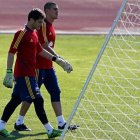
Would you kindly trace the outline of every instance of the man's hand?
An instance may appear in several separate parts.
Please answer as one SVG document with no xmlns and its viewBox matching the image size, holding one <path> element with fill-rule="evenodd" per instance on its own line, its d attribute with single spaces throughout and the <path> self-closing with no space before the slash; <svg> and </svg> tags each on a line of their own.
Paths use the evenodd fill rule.
<svg viewBox="0 0 140 140">
<path fill-rule="evenodd" d="M 13 74 L 12 69 L 7 69 L 6 74 L 6 75 L 3 81 L 3 85 L 8 88 L 12 88 L 13 86 L 14 77 Z"/>
<path fill-rule="evenodd" d="M 65 72 L 70 73 L 72 70 L 73 72 L 73 70 L 72 66 L 69 62 L 65 61 L 66 62 L 64 71 L 67 71 Z"/>
<path fill-rule="evenodd" d="M 63 68 L 65 72 L 66 71 L 67 73 L 71 73 L 69 72 L 73 71 L 73 69 L 71 65 L 69 64 L 71 63 L 69 63 L 63 59 L 59 57 L 57 58 L 56 58 L 55 62 Z"/>
</svg>

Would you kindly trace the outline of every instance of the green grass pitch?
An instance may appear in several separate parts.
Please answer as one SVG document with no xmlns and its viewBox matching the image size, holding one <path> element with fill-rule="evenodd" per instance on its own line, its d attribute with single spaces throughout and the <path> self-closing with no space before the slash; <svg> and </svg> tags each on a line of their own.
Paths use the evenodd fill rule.
<svg viewBox="0 0 140 140">
<path fill-rule="evenodd" d="M 66 120 L 67 120 L 71 112 L 77 98 L 83 86 L 91 68 L 103 43 L 105 38 L 104 36 L 69 36 L 57 35 L 55 51 L 68 61 L 73 65 L 74 71 L 70 74 L 68 74 L 62 70 L 59 66 L 55 65 L 55 67 L 57 74 L 59 83 L 61 90 L 61 97 L 63 109 L 63 114 Z M 29 124 L 27 125 L 33 130 L 30 132 L 15 132 L 13 128 L 15 122 L 18 116 L 20 106 L 18 107 L 11 117 L 6 126 L 7 130 L 16 136 L 16 139 L 21 140 L 43 140 L 47 139 L 47 134 L 46 136 L 45 130 L 43 126 L 38 119 L 35 113 L 33 105 L 32 105 L 27 114 L 25 120 L 25 124 Z M 5 74 L 7 55 L 8 50 L 13 37 L 13 35 L 1 34 L 0 37 L 0 99 L 1 97 L 0 104 L 0 116 L 1 116 L 4 108 L 7 103 L 11 97 L 12 89 L 8 89 L 3 86 L 2 84 Z M 54 127 L 57 128 L 57 124 L 55 116 L 50 103 L 50 98 L 47 92 L 43 86 L 42 87 L 41 91 L 45 101 L 45 109 L 47 113 L 48 117 L 49 120 Z M 0 140 L 4 140 L 5 139 L 0 136 Z"/>
</svg>

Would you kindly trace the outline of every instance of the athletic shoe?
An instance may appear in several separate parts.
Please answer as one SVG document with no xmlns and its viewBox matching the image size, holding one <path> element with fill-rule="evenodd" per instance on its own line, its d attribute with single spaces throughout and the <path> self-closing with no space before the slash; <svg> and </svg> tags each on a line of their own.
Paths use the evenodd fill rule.
<svg viewBox="0 0 140 140">
<path fill-rule="evenodd" d="M 68 126 L 68 130 L 70 130 L 70 131 L 78 129 L 79 126 L 75 124 L 74 125 L 70 125 Z M 63 130 L 65 128 L 66 124 L 66 123 L 62 126 L 58 126 L 58 129 Z"/>
<path fill-rule="evenodd" d="M 15 138 L 15 136 L 10 134 L 6 129 L 2 129 L 4 130 L 0 130 L 0 135 L 6 138 Z"/>
<path fill-rule="evenodd" d="M 52 138 L 56 137 L 61 136 L 62 132 L 62 131 L 54 129 L 53 130 L 51 134 L 47 134 L 48 136 L 48 138 Z"/>
<path fill-rule="evenodd" d="M 14 126 L 15 130 L 20 131 L 31 131 L 30 127 L 29 129 L 25 124 L 17 125 L 16 122 Z"/>
</svg>

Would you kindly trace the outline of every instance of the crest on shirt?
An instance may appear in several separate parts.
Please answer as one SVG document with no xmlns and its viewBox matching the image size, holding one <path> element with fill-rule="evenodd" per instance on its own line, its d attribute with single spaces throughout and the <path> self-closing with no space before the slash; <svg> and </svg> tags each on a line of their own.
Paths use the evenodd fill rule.
<svg viewBox="0 0 140 140">
<path fill-rule="evenodd" d="M 49 35 L 52 35 L 52 32 L 50 32 Z"/>
<path fill-rule="evenodd" d="M 33 42 L 33 39 L 31 39 L 30 42 Z"/>
</svg>

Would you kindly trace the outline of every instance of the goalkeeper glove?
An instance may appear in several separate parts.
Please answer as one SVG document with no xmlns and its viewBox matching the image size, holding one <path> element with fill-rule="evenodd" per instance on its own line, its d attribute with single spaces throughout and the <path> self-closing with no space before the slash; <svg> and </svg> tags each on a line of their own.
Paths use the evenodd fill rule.
<svg viewBox="0 0 140 140">
<path fill-rule="evenodd" d="M 7 69 L 6 71 L 6 75 L 3 81 L 3 85 L 8 88 L 12 88 L 13 86 L 14 77 L 13 74 L 12 69 Z"/>
<path fill-rule="evenodd" d="M 55 57 L 55 55 L 52 59 L 52 61 L 54 61 L 60 66 L 65 70 L 63 71 L 67 71 L 65 72 L 70 73 L 72 70 L 73 72 L 73 69 L 71 65 L 66 61 L 63 59 L 59 57 Z"/>
<path fill-rule="evenodd" d="M 65 61 L 66 62 L 64 71 L 67 71 L 65 72 L 70 73 L 72 70 L 73 72 L 73 70 L 72 66 L 69 62 Z"/>
</svg>

